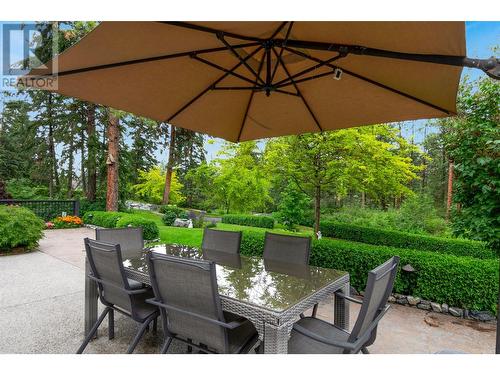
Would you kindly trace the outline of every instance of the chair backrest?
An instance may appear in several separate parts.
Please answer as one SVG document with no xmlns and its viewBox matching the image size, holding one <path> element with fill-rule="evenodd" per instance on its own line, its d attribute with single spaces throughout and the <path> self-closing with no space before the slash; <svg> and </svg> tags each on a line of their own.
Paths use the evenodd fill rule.
<svg viewBox="0 0 500 375">
<path fill-rule="evenodd" d="M 399 262 L 399 257 L 395 256 L 369 272 L 362 305 L 357 319 L 349 338 L 349 342 L 354 342 L 364 334 L 383 310 L 386 305 L 393 288 Z M 374 335 L 376 331 L 375 327 L 370 341 L 374 341 Z"/>
<path fill-rule="evenodd" d="M 162 314 L 166 315 L 167 325 L 166 330 L 169 335 L 178 335 L 182 337 L 191 339 L 196 343 L 203 343 L 210 349 L 224 353 L 228 351 L 228 336 L 225 328 L 190 314 L 195 314 L 214 321 L 225 322 L 217 286 L 215 263 L 211 261 L 196 259 L 183 258 L 150 252 L 147 257 L 151 282 L 156 299 L 161 303 L 171 306 L 175 306 L 176 310 L 165 308 L 160 309 Z"/>
<path fill-rule="evenodd" d="M 273 260 L 288 263 L 303 264 L 307 265 L 309 261 L 311 242 L 311 238 L 278 234 L 266 232 L 265 239 L 263 257 L 266 260 Z"/>
<path fill-rule="evenodd" d="M 141 227 L 127 227 L 125 228 L 112 228 L 96 229 L 96 240 L 99 241 L 115 244 L 119 244 L 124 258 L 135 255 L 139 252 L 143 250 L 144 246 L 143 235 L 143 231 Z"/>
<path fill-rule="evenodd" d="M 112 244 L 85 238 L 85 247 L 87 256 L 93 277 L 102 281 L 97 281 L 101 301 L 106 305 L 115 305 L 122 309 L 132 313 L 132 305 L 130 296 L 126 291 L 130 289 L 128 281 L 124 271 L 121 251 L 119 244 Z"/>
<path fill-rule="evenodd" d="M 239 254 L 240 250 L 242 231 L 231 231 L 213 230 L 206 227 L 203 234 L 202 249 L 203 251 L 208 250 L 212 250 L 234 254 Z"/>
</svg>

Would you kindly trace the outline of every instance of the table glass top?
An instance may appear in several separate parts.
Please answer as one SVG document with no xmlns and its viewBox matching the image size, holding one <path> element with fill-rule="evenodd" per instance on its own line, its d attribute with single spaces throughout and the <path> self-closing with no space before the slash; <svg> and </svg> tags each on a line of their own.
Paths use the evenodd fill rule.
<svg viewBox="0 0 500 375">
<path fill-rule="evenodd" d="M 223 296 L 231 298 L 275 311 L 283 311 L 326 286 L 346 276 L 347 272 L 330 269 L 265 260 L 261 258 L 236 255 L 229 254 L 217 251 L 207 251 L 203 252 L 197 248 L 180 245 L 160 245 L 132 254 L 124 255 L 124 267 L 147 274 L 146 253 L 150 251 L 176 256 L 210 260 L 215 262 L 219 292 Z"/>
</svg>

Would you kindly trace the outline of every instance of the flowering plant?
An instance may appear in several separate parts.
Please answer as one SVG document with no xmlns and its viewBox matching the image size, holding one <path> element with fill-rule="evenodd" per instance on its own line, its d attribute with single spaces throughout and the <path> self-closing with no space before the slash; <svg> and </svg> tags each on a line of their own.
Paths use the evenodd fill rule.
<svg viewBox="0 0 500 375">
<path fill-rule="evenodd" d="M 46 225 L 45 223 L 47 229 L 53 229 L 54 227 L 54 223 L 53 223 L 49 221 L 50 222 L 46 222 Z"/>
<path fill-rule="evenodd" d="M 68 228 L 77 228 L 82 226 L 83 224 L 82 219 L 76 216 L 67 216 L 61 217 L 63 216 L 59 217 L 58 217 L 53 220 L 53 228 L 59 229 Z"/>
</svg>

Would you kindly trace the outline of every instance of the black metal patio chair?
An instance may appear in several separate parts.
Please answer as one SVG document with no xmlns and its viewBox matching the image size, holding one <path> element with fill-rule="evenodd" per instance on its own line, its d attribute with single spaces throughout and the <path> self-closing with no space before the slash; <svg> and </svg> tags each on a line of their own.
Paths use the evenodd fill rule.
<svg viewBox="0 0 500 375">
<path fill-rule="evenodd" d="M 286 263 L 291 263 L 308 265 L 311 245 L 311 237 L 306 237 L 285 235 L 266 232 L 263 255 L 264 260 L 279 261 Z"/>
<path fill-rule="evenodd" d="M 97 242 L 98 241 L 115 244 L 119 244 L 123 257 L 127 258 L 127 257 L 136 255 L 138 252 L 142 252 L 144 247 L 143 230 L 141 227 L 128 227 L 124 228 L 97 228 L 95 234 Z"/>
<path fill-rule="evenodd" d="M 242 231 L 230 231 L 216 230 L 205 228 L 203 235 L 202 246 L 202 250 L 216 251 L 229 253 L 234 254 L 239 254 L 240 250 L 241 241 L 242 235 Z"/>
<path fill-rule="evenodd" d="M 223 312 L 218 291 L 215 263 L 211 261 L 183 258 L 150 252 L 147 256 L 149 273 L 154 292 L 155 298 L 147 301 L 160 308 L 165 341 L 160 353 L 166 353 L 173 339 L 181 341 L 206 353 L 247 353 L 257 342 L 258 336 L 254 326 L 247 320 L 236 315 Z"/>
<path fill-rule="evenodd" d="M 131 318 L 140 325 L 139 330 L 128 348 L 127 353 L 132 353 L 149 325 L 153 321 L 153 329 L 156 330 L 157 318 L 160 312 L 156 306 L 146 303 L 146 299 L 151 298 L 153 294 L 151 288 L 145 288 L 141 283 L 127 278 L 124 270 L 121 250 L 119 244 L 110 244 L 85 238 L 85 248 L 91 271 L 90 278 L 96 281 L 101 302 L 105 305 L 105 308 L 79 348 L 76 354 L 81 354 L 94 336 L 105 317 L 108 315 L 108 339 L 114 339 L 114 310 Z"/>
<path fill-rule="evenodd" d="M 288 352 L 292 354 L 344 354 L 361 352 L 369 354 L 367 347 L 375 343 L 378 324 L 389 308 L 387 301 L 393 287 L 399 262 L 399 258 L 395 256 L 368 273 L 368 278 L 363 301 L 345 295 L 337 292 L 336 297 L 344 298 L 348 301 L 361 304 L 361 308 L 355 324 L 351 332 L 343 330 L 328 322 L 312 317 L 303 318 L 294 324 L 289 342 Z"/>
</svg>

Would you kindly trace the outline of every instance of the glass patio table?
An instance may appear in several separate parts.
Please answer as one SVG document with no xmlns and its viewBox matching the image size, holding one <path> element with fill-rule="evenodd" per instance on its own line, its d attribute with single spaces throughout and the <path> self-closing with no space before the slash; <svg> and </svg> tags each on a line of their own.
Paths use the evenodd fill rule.
<svg viewBox="0 0 500 375">
<path fill-rule="evenodd" d="M 223 309 L 249 319 L 254 325 L 263 343 L 265 353 L 286 353 L 290 334 L 293 325 L 305 311 L 340 290 L 349 296 L 349 274 L 344 271 L 265 260 L 261 258 L 236 255 L 213 251 L 202 251 L 198 248 L 181 245 L 160 245 L 123 254 L 123 262 L 128 278 L 150 285 L 146 259 L 147 252 L 151 251 L 183 257 L 208 259 L 215 262 L 219 292 Z M 97 301 L 98 295 L 95 282 L 86 277 L 85 292 L 85 331 L 87 332 L 97 319 Z M 334 325 L 348 330 L 349 314 L 349 304 L 342 298 L 336 297 L 334 301 Z"/>
</svg>

